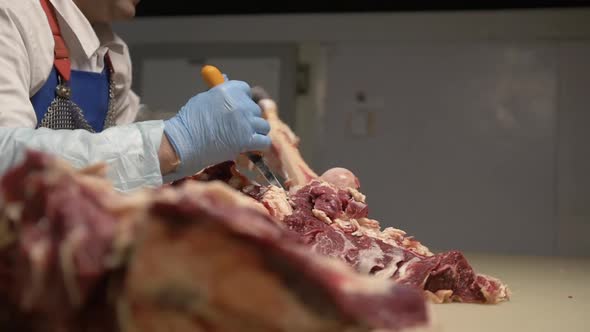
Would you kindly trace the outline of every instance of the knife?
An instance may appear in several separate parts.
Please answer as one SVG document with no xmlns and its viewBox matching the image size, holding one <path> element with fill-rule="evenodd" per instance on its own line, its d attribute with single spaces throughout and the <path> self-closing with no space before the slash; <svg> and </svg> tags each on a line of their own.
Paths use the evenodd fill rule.
<svg viewBox="0 0 590 332">
<path fill-rule="evenodd" d="M 283 187 L 267 165 L 264 161 L 261 154 L 254 152 L 246 152 L 245 154 L 249 159 L 255 166 L 258 171 L 268 182 L 270 184 L 283 189 Z M 210 88 L 214 87 L 220 84 L 224 83 L 225 79 L 220 71 L 214 66 L 209 65 L 205 65 L 201 70 L 201 74 L 204 80 L 209 87 Z"/>
</svg>

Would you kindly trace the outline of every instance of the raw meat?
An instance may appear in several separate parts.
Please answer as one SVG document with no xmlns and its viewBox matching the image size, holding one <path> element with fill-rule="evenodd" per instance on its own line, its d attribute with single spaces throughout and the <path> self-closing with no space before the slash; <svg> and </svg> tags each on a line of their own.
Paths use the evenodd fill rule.
<svg viewBox="0 0 590 332">
<path fill-rule="evenodd" d="M 349 188 L 358 189 L 360 188 L 360 182 L 356 176 L 350 171 L 344 168 L 337 167 L 328 170 L 320 176 L 321 180 L 329 183 L 343 189 Z"/>
<path fill-rule="evenodd" d="M 435 303 L 448 302 L 496 303 L 509 299 L 508 287 L 497 279 L 484 275 L 475 273 L 463 255 L 457 251 L 434 254 L 426 247 L 403 231 L 395 228 L 380 229 L 379 222 L 368 217 L 368 208 L 363 194 L 359 192 L 360 182 L 352 172 L 343 168 L 333 168 L 318 177 L 303 160 L 297 148 L 299 140 L 279 118 L 275 103 L 269 99 L 260 99 L 259 104 L 271 126 L 272 152 L 265 157 L 275 172 L 287 179 L 288 193 L 274 187 L 249 186 L 242 181 L 231 180 L 235 183 L 240 182 L 240 186 L 234 186 L 263 204 L 277 222 L 298 233 L 302 239 L 314 252 L 346 262 L 363 274 L 369 274 L 381 279 L 393 279 L 399 283 L 413 286 L 424 290 L 427 297 Z M 229 174 L 231 178 L 239 177 L 232 162 L 213 167 L 205 172 Z"/>
<path fill-rule="evenodd" d="M 30 153 L 23 164 L 4 175 L 0 181 L 0 227 L 3 240 L 0 246 L 0 307 L 6 308 L 8 314 L 0 319 L 0 331 L 109 331 L 115 329 L 114 308 L 105 305 L 108 282 L 106 272 L 115 266 L 109 267 L 107 261 L 118 226 L 118 218 L 104 208 L 102 201 L 110 199 L 114 193 L 107 182 L 89 174 L 101 173 L 101 167 L 92 167 L 76 173 L 67 165 L 42 154 Z"/>
<path fill-rule="evenodd" d="M 252 207 L 252 202 L 217 182 L 194 187 L 189 184 L 156 199 L 148 212 L 151 221 L 147 226 L 129 268 L 126 291 L 131 315 L 140 331 L 161 331 L 166 326 L 180 326 L 179 331 L 192 331 L 190 322 L 196 315 L 203 331 L 215 325 L 215 331 L 342 331 L 347 330 L 364 331 L 367 327 L 397 329 L 427 321 L 423 298 L 410 287 L 380 282 L 351 272 L 344 264 L 311 253 L 306 247 L 299 244 L 299 238 L 277 226 L 265 212 Z M 179 266 L 185 266 L 184 273 L 179 273 Z"/>
<path fill-rule="evenodd" d="M 494 303 L 509 299 L 508 287 L 496 279 L 475 273 L 460 252 L 434 253 L 403 231 L 392 228 L 381 230 L 378 221 L 369 218 L 369 211 L 357 177 L 350 171 L 340 168 L 329 170 L 320 177 L 307 166 L 297 149 L 298 138 L 279 118 L 273 101 L 265 99 L 259 101 L 272 128 L 273 150 L 265 159 L 285 179 L 289 191 L 254 183 L 238 172 L 233 161 L 216 165 L 171 186 L 124 195 L 117 193 L 103 177 L 104 168 L 100 165 L 77 171 L 59 160 L 40 153 L 30 152 L 23 164 L 7 173 L 0 180 L 0 331 L 225 331 L 229 332 L 264 331 L 394 331 L 426 325 L 429 320 L 423 294 L 436 303 L 452 301 Z"/>
<path fill-rule="evenodd" d="M 297 234 L 277 224 L 264 205 L 218 181 L 207 183 L 196 181 L 125 195 L 119 194 L 100 176 L 102 168 L 98 167 L 78 171 L 47 155 L 30 152 L 24 163 L 0 178 L 0 302 L 0 331 L 7 331 L 267 331 L 394 331 L 426 324 L 428 319 L 426 302 L 415 288 L 359 274 L 342 262 L 313 253 Z M 239 187 L 244 183 L 230 179 L 240 177 L 225 164 L 215 172 L 210 169 L 197 175 L 202 181 L 217 176 Z"/>
</svg>

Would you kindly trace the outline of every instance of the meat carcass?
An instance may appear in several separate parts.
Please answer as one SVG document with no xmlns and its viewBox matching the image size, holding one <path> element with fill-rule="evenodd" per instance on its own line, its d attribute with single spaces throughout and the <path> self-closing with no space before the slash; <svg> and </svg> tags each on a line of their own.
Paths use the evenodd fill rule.
<svg viewBox="0 0 590 332">
<path fill-rule="evenodd" d="M 325 256 L 334 257 L 351 265 L 359 272 L 373 276 L 377 279 L 392 279 L 399 283 L 423 289 L 430 300 L 437 303 L 447 302 L 496 303 L 509 299 L 509 289 L 497 278 L 475 273 L 461 252 L 456 251 L 434 254 L 425 246 L 401 230 L 389 227 L 381 231 L 378 221 L 369 218 L 365 195 L 359 192 L 360 182 L 352 172 L 343 168 L 334 168 L 319 176 L 304 162 L 297 148 L 299 138 L 279 118 L 275 103 L 269 99 L 262 98 L 258 102 L 271 126 L 272 149 L 266 158 L 276 173 L 286 179 L 287 192 L 275 187 L 266 187 L 253 184 L 248 185 L 246 179 L 238 173 L 231 162 L 214 166 L 196 175 L 195 180 L 223 179 L 264 205 L 278 223 L 298 233 L 303 241 L 315 252 Z M 221 177 L 212 177 L 211 174 L 225 174 Z"/>
<path fill-rule="evenodd" d="M 77 171 L 56 159 L 43 154 L 30 152 L 24 163 L 0 178 L 0 310 L 0 331 L 7 331 L 245 331 L 326 331 L 393 331 L 426 324 L 428 320 L 427 306 L 420 292 L 414 288 L 360 274 L 338 260 L 313 253 L 298 234 L 281 226 L 268 214 L 266 206 L 218 181 L 206 183 L 196 181 L 125 195 L 116 192 L 100 175 L 100 166 Z M 245 183 L 229 180 L 240 176 L 232 172 L 225 180 L 239 187 Z M 203 172 L 200 179 L 220 177 L 222 173 Z"/>
</svg>

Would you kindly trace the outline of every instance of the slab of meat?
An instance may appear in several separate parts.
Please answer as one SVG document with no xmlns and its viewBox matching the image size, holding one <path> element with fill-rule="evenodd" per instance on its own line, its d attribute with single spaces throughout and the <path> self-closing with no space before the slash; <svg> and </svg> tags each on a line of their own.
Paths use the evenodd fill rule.
<svg viewBox="0 0 590 332">
<path fill-rule="evenodd" d="M 12 170 L 0 179 L 0 331 L 273 331 L 394 331 L 426 324 L 428 320 L 426 303 L 419 291 L 414 288 L 360 274 L 338 260 L 316 254 L 304 243 L 299 235 L 277 224 L 264 205 L 218 181 L 207 183 L 197 181 L 124 195 L 113 190 L 108 182 L 100 177 L 100 166 L 78 171 L 46 155 L 31 152 L 22 165 Z M 223 173 L 202 172 L 200 179 L 212 178 L 211 174 L 223 178 Z M 232 172 L 225 180 L 239 187 L 244 183 L 230 180 L 238 175 Z"/>
<path fill-rule="evenodd" d="M 160 195 L 147 212 L 150 222 L 142 235 L 129 268 L 126 291 L 130 314 L 140 331 L 161 331 L 167 326 L 179 327 L 179 331 L 192 331 L 190 323 L 197 317 L 203 331 L 215 326 L 215 331 L 365 331 L 371 328 L 385 328 L 395 330 L 427 321 L 424 300 L 414 289 L 390 283 L 376 282 L 371 278 L 351 272 L 345 265 L 312 253 L 299 243 L 299 237 L 278 227 L 266 212 L 253 206 L 252 202 L 219 183 L 212 183 L 208 185 L 194 186 L 189 184 Z M 179 266 L 185 266 L 184 272 L 179 272 Z"/>
<path fill-rule="evenodd" d="M 390 228 L 381 233 L 378 222 L 368 218 L 368 210 L 363 196 L 350 187 L 346 191 L 321 181 L 314 181 L 289 195 L 289 201 L 293 202 L 293 212 L 281 220 L 290 229 L 299 233 L 315 252 L 340 259 L 350 264 L 359 272 L 381 278 L 391 278 L 401 283 L 423 288 L 436 303 L 449 301 L 495 303 L 507 298 L 506 287 L 499 281 L 490 277 L 475 274 L 463 255 L 457 251 L 434 254 L 416 240 L 408 236 L 402 231 Z"/>
<path fill-rule="evenodd" d="M 401 230 L 393 228 L 380 229 L 379 222 L 369 218 L 365 196 L 359 192 L 360 182 L 353 173 L 343 168 L 330 169 L 319 178 L 305 163 L 297 149 L 298 139 L 289 128 L 279 119 L 274 101 L 262 98 L 259 103 L 271 125 L 272 151 L 265 157 L 275 172 L 285 178 L 289 193 L 277 188 L 248 184 L 231 163 L 216 165 L 195 176 L 195 180 L 222 179 L 263 204 L 278 223 L 298 233 L 302 239 L 314 252 L 341 260 L 353 266 L 357 271 L 382 279 L 393 279 L 399 283 L 413 286 L 424 290 L 427 297 L 436 303 L 447 302 L 496 303 L 509 299 L 509 291 L 505 284 L 495 278 L 475 273 L 463 255 L 457 251 L 434 254 L 425 246 Z M 223 176 L 211 177 L 212 173 Z"/>
</svg>

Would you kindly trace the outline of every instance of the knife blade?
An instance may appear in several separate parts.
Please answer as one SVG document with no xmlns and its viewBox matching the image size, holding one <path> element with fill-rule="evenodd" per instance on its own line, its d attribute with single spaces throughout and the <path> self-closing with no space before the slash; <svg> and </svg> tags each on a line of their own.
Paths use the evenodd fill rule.
<svg viewBox="0 0 590 332">
<path fill-rule="evenodd" d="M 272 172 L 268 166 L 264 161 L 261 155 L 254 153 L 248 152 L 250 153 L 246 153 L 247 156 L 261 175 L 266 179 L 270 185 L 273 185 L 282 189 L 284 189 L 280 182 Z"/>
<path fill-rule="evenodd" d="M 282 189 L 284 189 L 281 184 L 265 162 L 260 154 L 252 152 L 247 152 L 246 155 L 253 164 L 260 174 L 267 180 L 269 184 L 273 185 Z M 202 76 L 207 85 L 211 88 L 224 82 L 224 78 L 221 72 L 215 66 L 207 65 L 202 68 L 201 73 Z"/>
</svg>

